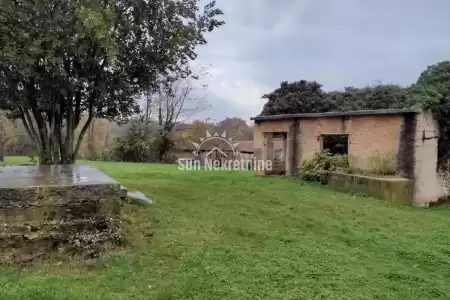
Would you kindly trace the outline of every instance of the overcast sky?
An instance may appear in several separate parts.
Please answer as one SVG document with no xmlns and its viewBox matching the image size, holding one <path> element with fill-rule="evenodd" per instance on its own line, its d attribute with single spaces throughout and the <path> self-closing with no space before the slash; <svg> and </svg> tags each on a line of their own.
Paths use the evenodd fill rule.
<svg viewBox="0 0 450 300">
<path fill-rule="evenodd" d="M 359 87 L 378 81 L 407 85 L 415 81 L 425 66 L 450 58 L 450 0 L 217 0 L 217 4 L 226 14 L 222 18 L 228 23 L 208 36 L 208 44 L 199 49 L 199 64 L 209 67 L 210 76 L 205 80 L 209 85 L 208 96 L 212 109 L 202 114 L 216 120 L 234 116 L 247 119 L 260 113 L 264 103 L 260 96 L 273 90 L 284 80 L 292 81 L 302 79 L 315 80 L 323 84 L 325 91 L 351 85 Z"/>
</svg>

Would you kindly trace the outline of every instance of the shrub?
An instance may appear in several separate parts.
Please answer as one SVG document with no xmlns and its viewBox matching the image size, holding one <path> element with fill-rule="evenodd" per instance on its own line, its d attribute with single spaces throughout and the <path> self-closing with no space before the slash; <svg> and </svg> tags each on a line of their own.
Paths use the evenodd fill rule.
<svg viewBox="0 0 450 300">
<path fill-rule="evenodd" d="M 37 160 L 35 156 L 33 155 L 31 155 L 30 154 L 29 159 L 30 164 L 34 164 L 33 165 L 37 164 L 38 161 Z"/>
<path fill-rule="evenodd" d="M 333 164 L 336 166 L 336 170 L 347 169 L 349 168 L 349 159 L 348 155 L 333 155 L 331 159 Z"/>
<path fill-rule="evenodd" d="M 375 155 L 370 158 L 371 166 L 371 172 L 376 175 L 395 175 L 396 173 L 396 163 L 394 158 L 380 155 Z"/>
<path fill-rule="evenodd" d="M 315 154 L 312 159 L 303 163 L 300 169 L 300 177 L 305 180 L 319 182 L 325 185 L 328 181 L 329 172 L 339 170 L 349 169 L 348 156 L 346 155 L 331 155 L 330 151 L 325 150 Z"/>
<path fill-rule="evenodd" d="M 104 156 L 105 156 L 113 160 L 139 162 L 153 162 L 158 160 L 158 139 L 160 136 L 160 129 L 156 124 L 152 123 L 146 122 L 143 117 L 136 117 L 129 122 L 129 127 L 124 136 L 115 138 L 111 147 Z"/>
</svg>

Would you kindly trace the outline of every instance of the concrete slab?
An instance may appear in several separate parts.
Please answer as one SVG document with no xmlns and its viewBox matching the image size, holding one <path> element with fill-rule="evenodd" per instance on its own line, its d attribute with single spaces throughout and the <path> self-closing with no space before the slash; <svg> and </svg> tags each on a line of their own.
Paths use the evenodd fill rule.
<svg viewBox="0 0 450 300">
<path fill-rule="evenodd" d="M 0 167 L 0 223 L 2 227 L 0 234 L 0 263 L 6 264 L 23 263 L 28 263 L 53 251 L 60 251 L 85 257 L 95 257 L 116 246 L 120 240 L 120 212 L 121 208 L 120 193 L 120 184 L 110 177 L 92 166 L 78 165 L 62 165 L 60 166 L 22 166 Z"/>
<path fill-rule="evenodd" d="M 85 185 L 116 184 L 117 182 L 112 178 L 94 167 L 87 165 L 56 165 L 52 166 L 44 165 L 39 166 L 10 166 L 0 167 L 0 188 L 13 188 L 28 187 L 51 186 L 62 186 Z"/>
</svg>

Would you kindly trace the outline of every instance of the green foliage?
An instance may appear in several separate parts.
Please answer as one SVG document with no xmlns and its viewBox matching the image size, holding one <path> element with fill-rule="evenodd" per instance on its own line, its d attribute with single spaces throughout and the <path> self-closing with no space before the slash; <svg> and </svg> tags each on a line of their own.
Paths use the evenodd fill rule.
<svg viewBox="0 0 450 300">
<path fill-rule="evenodd" d="M 385 176 L 394 175 L 396 174 L 396 162 L 394 158 L 380 155 L 375 155 L 371 157 L 370 158 L 371 168 L 370 173 L 376 175 L 381 175 Z"/>
<path fill-rule="evenodd" d="M 411 91 L 407 88 L 396 85 L 389 85 L 377 84 L 379 85 L 367 86 L 363 88 L 345 87 L 343 91 L 337 91 L 326 93 L 324 101 L 328 103 L 326 107 L 333 107 L 335 111 L 367 110 L 380 109 L 396 109 L 407 108 L 415 105 L 410 96 Z"/>
<path fill-rule="evenodd" d="M 335 111 L 367 110 L 372 109 L 386 109 L 391 108 L 396 109 L 410 107 L 415 105 L 414 99 L 410 95 L 410 89 L 395 85 L 384 85 L 380 84 L 363 88 L 345 87 L 343 91 L 334 91 L 326 93 L 320 88 L 322 87 L 319 83 L 302 80 L 297 82 L 282 82 L 279 88 L 269 94 L 264 95 L 262 99 L 268 99 L 261 114 L 262 115 L 290 114 L 297 113 L 313 113 Z"/>
<path fill-rule="evenodd" d="M 157 152 L 158 148 L 156 144 L 159 136 L 159 130 L 158 126 L 152 123 L 148 123 L 144 121 L 143 117 L 136 118 L 133 118 L 130 123 L 130 127 L 125 136 L 116 138 L 112 146 L 110 157 L 114 160 L 120 161 L 143 162 L 157 161 Z"/>
<path fill-rule="evenodd" d="M 311 82 L 304 80 L 289 83 L 285 81 L 281 83 L 279 88 L 269 94 L 264 95 L 263 98 L 268 100 L 263 109 L 261 115 L 287 114 L 292 113 L 297 113 L 320 112 L 333 109 L 331 108 L 325 107 L 324 97 L 324 93 L 321 88 L 323 86 L 315 81 Z"/>
<path fill-rule="evenodd" d="M 424 109 L 430 109 L 438 122 L 440 131 L 439 133 L 438 150 L 438 166 L 442 169 L 447 169 L 449 164 L 450 156 L 450 61 L 444 61 L 428 67 L 420 76 L 416 84 L 413 88 L 415 93 L 416 98 Z"/>
<path fill-rule="evenodd" d="M 167 135 L 163 134 L 163 131 L 160 126 L 154 123 L 145 121 L 145 116 L 140 116 L 131 119 L 129 128 L 124 137 L 117 137 L 104 157 L 105 160 L 137 162 L 157 162 L 172 163 L 176 160 L 172 152 L 174 144 L 172 140 Z"/>
<path fill-rule="evenodd" d="M 29 156 L 29 162 L 32 164 L 36 164 L 38 162 L 35 156 Z"/>
<path fill-rule="evenodd" d="M 390 176 L 396 174 L 396 164 L 394 158 L 380 155 L 375 155 L 369 158 L 370 160 L 370 171 L 361 170 L 352 168 L 352 157 L 347 155 L 332 155 L 329 151 L 325 150 L 315 154 L 312 159 L 304 162 L 303 163 L 300 169 L 300 174 L 301 178 L 308 181 L 319 182 L 325 185 L 328 181 L 329 172 L 337 171 L 349 174 L 358 174 L 375 175 Z"/>
<path fill-rule="evenodd" d="M 345 169 L 349 168 L 348 155 L 331 155 L 330 151 L 325 150 L 314 154 L 311 160 L 303 162 L 303 163 L 300 169 L 300 177 L 305 180 L 310 181 L 319 182 L 325 185 L 328 181 L 329 172 Z"/>
<path fill-rule="evenodd" d="M 115 1 L 75 0 L 25 0 L 21 1 L 3 1 L 0 6 L 0 108 L 8 109 L 13 117 L 20 118 L 32 140 L 38 147 L 41 163 L 73 163 L 78 153 L 81 142 L 90 124 L 95 117 L 111 120 L 123 120 L 139 111 L 137 99 L 145 91 L 155 91 L 164 87 L 171 78 L 195 77 L 191 70 L 189 62 L 197 58 L 196 50 L 198 46 L 206 44 L 205 34 L 224 24 L 215 18 L 223 14 L 221 10 L 215 7 L 215 0 L 208 4 L 201 10 L 199 0 L 151 0 Z M 74 137 L 76 128 L 81 128 L 78 141 Z M 83 115 L 89 116 L 85 125 L 81 121 Z"/>
</svg>

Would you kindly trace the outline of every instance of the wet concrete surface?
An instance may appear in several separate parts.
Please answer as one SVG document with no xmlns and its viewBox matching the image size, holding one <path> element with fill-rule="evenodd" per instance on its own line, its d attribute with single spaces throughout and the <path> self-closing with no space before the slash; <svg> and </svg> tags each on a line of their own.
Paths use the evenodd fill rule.
<svg viewBox="0 0 450 300">
<path fill-rule="evenodd" d="M 89 165 L 57 165 L 51 166 L 43 165 L 41 166 L 10 166 L 0 167 L 0 188 L 16 188 L 42 186 L 60 186 L 87 185 L 110 184 L 118 183 L 115 180 L 99 170 Z"/>
</svg>

